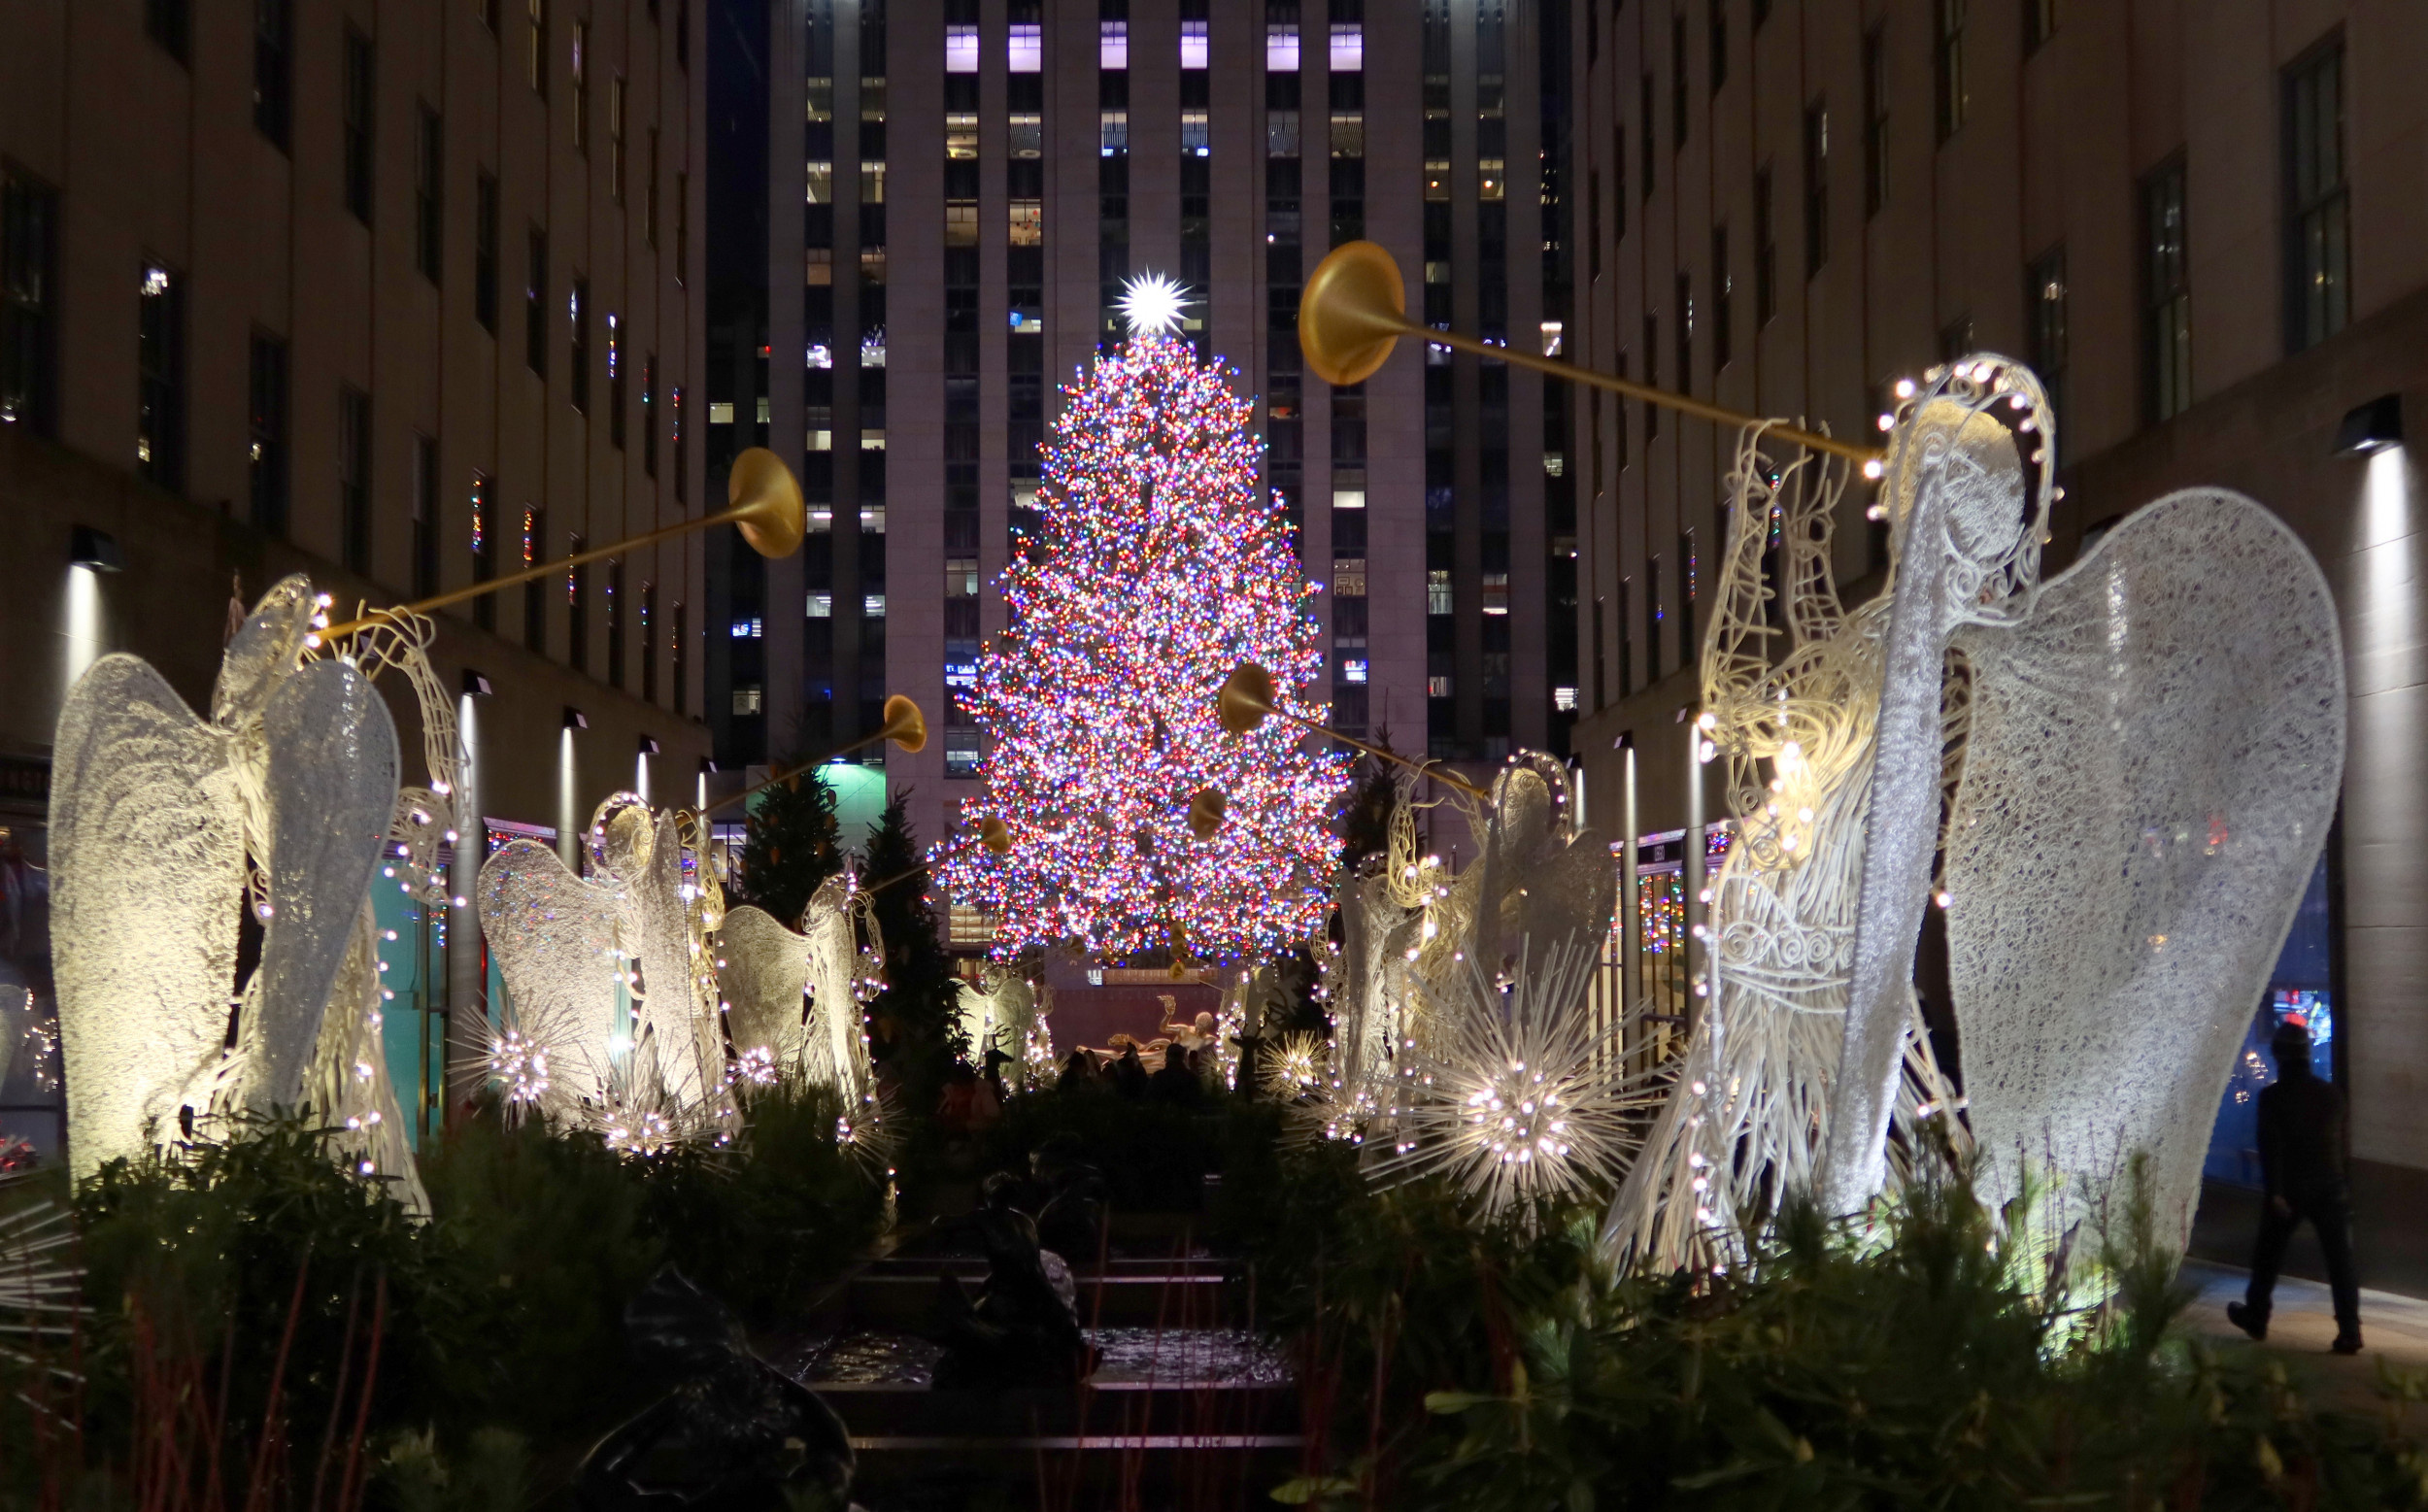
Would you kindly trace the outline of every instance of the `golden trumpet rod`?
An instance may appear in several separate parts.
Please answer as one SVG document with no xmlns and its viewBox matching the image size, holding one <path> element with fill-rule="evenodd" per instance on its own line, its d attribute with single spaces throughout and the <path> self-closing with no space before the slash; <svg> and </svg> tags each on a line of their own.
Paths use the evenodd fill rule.
<svg viewBox="0 0 2428 1512">
<path fill-rule="evenodd" d="M 553 561 L 531 566 L 500 578 L 486 580 L 404 605 L 390 607 L 316 632 L 324 643 L 402 615 L 425 613 L 536 580 L 600 558 L 638 550 L 680 535 L 752 517 L 758 505 L 738 505 L 697 520 L 679 522 Z"/>
<path fill-rule="evenodd" d="M 1405 768 L 1422 776 L 1446 783 L 1479 799 L 1488 797 L 1487 790 L 1443 768 L 1437 768 L 1432 762 L 1419 763 L 1391 751 L 1345 734 L 1320 722 L 1292 714 L 1268 704 L 1265 706 L 1267 714 L 1281 718 L 1306 729 Z"/>
<path fill-rule="evenodd" d="M 910 878 L 925 873 L 973 848 L 983 846 L 984 838 L 972 836 L 943 850 L 922 862 L 875 883 L 861 885 L 858 890 L 863 894 L 871 894 Z"/>
<path fill-rule="evenodd" d="M 1470 337 L 1411 323 L 1401 319 L 1399 329 L 1402 334 L 1602 389 L 1720 423 L 1735 425 L 1763 424 L 1763 419 L 1651 386 L 1586 369 L 1512 348 L 1495 346 Z M 1886 461 L 1886 452 L 1786 424 L 1768 424 L 1766 434 L 1860 463 Z"/>
</svg>

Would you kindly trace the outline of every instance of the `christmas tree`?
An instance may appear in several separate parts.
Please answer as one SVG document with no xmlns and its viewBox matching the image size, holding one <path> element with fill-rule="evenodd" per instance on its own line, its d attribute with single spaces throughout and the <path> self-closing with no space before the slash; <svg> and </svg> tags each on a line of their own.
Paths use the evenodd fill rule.
<svg viewBox="0 0 2428 1512">
<path fill-rule="evenodd" d="M 801 769 L 806 757 L 797 757 L 778 768 L 794 772 L 760 794 L 749 813 L 747 834 L 739 863 L 741 899 L 760 908 L 788 926 L 798 928 L 803 911 L 821 884 L 840 870 L 833 790 L 813 769 Z"/>
<path fill-rule="evenodd" d="M 1132 318 L 1133 338 L 1069 389 L 1046 451 L 1040 526 L 1003 578 L 1014 628 L 983 649 L 967 706 L 993 740 L 982 795 L 962 805 L 966 823 L 998 814 L 1013 832 L 1008 856 L 967 848 L 942 867 L 951 896 L 995 911 L 998 958 L 1038 944 L 1072 942 L 1099 960 L 1168 949 L 1174 959 L 1262 957 L 1321 927 L 1337 843 L 1329 821 L 1346 763 L 1281 719 L 1243 736 L 1226 735 L 1216 720 L 1216 692 L 1236 663 L 1255 660 L 1272 672 L 1279 709 L 1316 720 L 1324 711 L 1298 694 L 1325 670 L 1308 583 L 1295 556 L 1280 508 L 1260 491 L 1251 403 L 1231 387 L 1231 372 L 1197 362 L 1190 345 L 1156 328 L 1163 319 Z M 1225 795 L 1228 820 L 1208 837 L 1192 830 L 1191 803 L 1208 789 Z"/>
<path fill-rule="evenodd" d="M 870 898 L 886 950 L 886 988 L 869 1006 L 876 1051 L 893 1063 L 905 1086 L 907 1105 L 922 1109 L 933 1108 L 947 1067 L 954 1058 L 972 1054 L 959 1027 L 960 986 L 953 962 L 940 938 L 928 897 L 929 878 L 921 861 L 921 850 L 906 819 L 907 787 L 891 796 L 878 823 L 867 831 L 865 876 L 879 886 Z"/>
</svg>

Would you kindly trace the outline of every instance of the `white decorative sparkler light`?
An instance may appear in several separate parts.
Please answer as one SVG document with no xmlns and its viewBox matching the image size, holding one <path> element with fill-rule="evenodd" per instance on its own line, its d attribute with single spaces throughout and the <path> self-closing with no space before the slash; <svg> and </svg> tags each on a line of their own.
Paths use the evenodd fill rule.
<svg viewBox="0 0 2428 1512">
<path fill-rule="evenodd" d="M 1180 328 L 1184 309 L 1190 301 L 1187 286 L 1164 274 L 1142 274 L 1127 281 L 1119 306 L 1132 336 L 1168 333 Z"/>
</svg>

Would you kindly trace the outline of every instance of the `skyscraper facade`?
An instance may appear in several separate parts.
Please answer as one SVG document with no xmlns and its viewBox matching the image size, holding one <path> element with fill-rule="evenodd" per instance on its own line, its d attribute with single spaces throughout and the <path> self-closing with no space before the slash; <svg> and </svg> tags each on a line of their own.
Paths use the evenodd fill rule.
<svg viewBox="0 0 2428 1512">
<path fill-rule="evenodd" d="M 741 31 L 762 36 L 767 121 L 763 378 L 755 370 L 750 293 L 736 288 L 729 360 L 712 359 L 712 465 L 757 438 L 800 463 L 814 531 L 800 558 L 723 573 L 724 689 L 712 696 L 722 754 L 737 763 L 819 749 L 874 729 L 885 694 L 906 692 L 930 713 L 927 751 L 872 753 L 931 839 L 977 789 L 985 737 L 959 706 L 984 641 L 1007 624 L 995 582 L 1035 518 L 1041 448 L 1061 394 L 1123 330 L 1117 307 L 1128 279 L 1160 273 L 1189 286 L 1183 332 L 1257 398 L 1270 487 L 1293 524 L 1326 631 L 1328 696 L 1338 726 L 1414 752 L 1483 763 L 1518 746 L 1561 745 L 1574 685 L 1566 405 L 1531 375 L 1439 350 L 1405 350 L 1365 385 L 1335 389 L 1307 373 L 1295 337 L 1299 288 L 1331 247 L 1364 237 L 1391 251 L 1424 318 L 1522 344 L 1557 343 L 1567 318 L 1557 129 L 1568 72 L 1543 60 L 1567 20 L 1498 0 L 951 0 L 918 7 L 868 0 L 780 0 L 737 6 Z"/>
</svg>

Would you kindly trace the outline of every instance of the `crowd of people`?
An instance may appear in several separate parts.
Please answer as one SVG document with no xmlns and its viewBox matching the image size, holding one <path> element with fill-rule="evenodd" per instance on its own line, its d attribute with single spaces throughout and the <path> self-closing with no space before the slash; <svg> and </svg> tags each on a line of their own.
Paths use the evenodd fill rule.
<svg viewBox="0 0 2428 1512">
<path fill-rule="evenodd" d="M 1209 1080 L 1219 1075 L 1215 1059 L 1217 1027 L 1211 1012 L 1200 1012 L 1191 1022 L 1164 1024 L 1163 1036 L 1141 1045 L 1128 1033 L 1114 1033 L 1104 1048 L 1075 1047 L 1063 1061 L 1056 1090 L 1064 1093 L 1103 1087 L 1126 1098 L 1192 1105 L 1201 1097 Z"/>
</svg>

